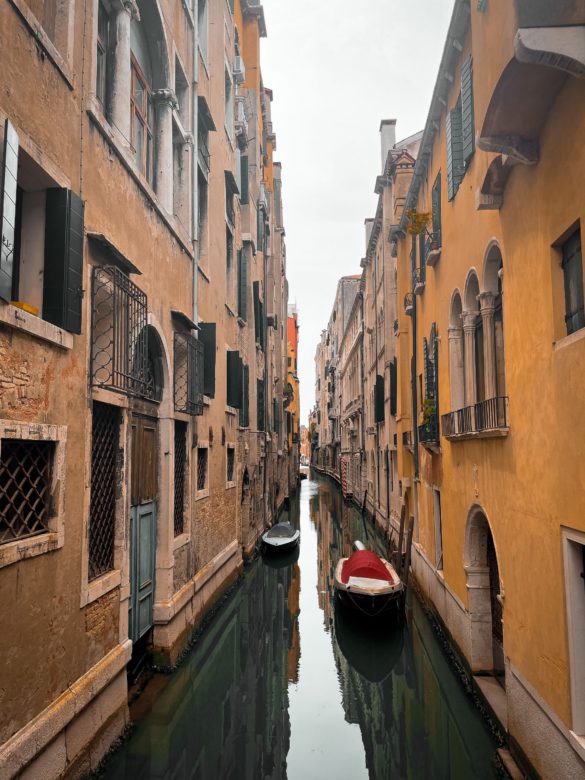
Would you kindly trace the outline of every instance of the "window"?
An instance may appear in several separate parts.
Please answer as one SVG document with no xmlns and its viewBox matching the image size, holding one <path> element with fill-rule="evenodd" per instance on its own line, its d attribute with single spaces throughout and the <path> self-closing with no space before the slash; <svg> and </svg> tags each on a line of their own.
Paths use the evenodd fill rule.
<svg viewBox="0 0 585 780">
<path fill-rule="evenodd" d="M 240 181 L 240 203 L 244 205 L 249 203 L 249 162 L 247 154 L 240 154 L 240 171 L 239 175 Z"/>
<path fill-rule="evenodd" d="M 241 401 L 239 407 L 240 412 L 239 417 L 239 425 L 244 428 L 249 426 L 249 366 L 245 365 L 242 365 Z"/>
<path fill-rule="evenodd" d="M 178 104 L 179 117 L 184 130 L 189 130 L 191 124 L 189 94 L 189 87 L 187 78 L 178 57 L 175 57 L 175 94 L 177 98 Z"/>
<path fill-rule="evenodd" d="M 226 226 L 226 301 L 231 308 L 233 306 L 234 296 L 234 281 L 235 277 L 234 270 L 234 241 L 232 232 L 230 228 Z"/>
<path fill-rule="evenodd" d="M 100 103 L 104 112 L 108 112 L 108 78 L 110 29 L 110 20 L 108 11 L 102 0 L 99 0 L 98 7 L 97 53 L 96 84 L 96 96 Z"/>
<path fill-rule="evenodd" d="M 200 492 L 208 489 L 208 447 L 198 447 L 197 452 L 197 491 Z"/>
<path fill-rule="evenodd" d="M 89 558 L 88 579 L 91 581 L 114 568 L 114 550 L 116 507 L 116 462 L 119 445 L 120 414 L 118 408 L 105 404 L 95 402 L 93 406 L 92 425 L 91 488 L 89 526 Z"/>
<path fill-rule="evenodd" d="M 441 510 L 440 491 L 433 488 L 434 525 L 435 529 L 435 564 L 437 570 L 442 570 L 443 566 L 442 528 Z"/>
<path fill-rule="evenodd" d="M 83 264 L 83 204 L 77 195 L 69 190 L 60 188 L 26 152 L 19 148 L 18 137 L 11 123 L 7 121 L 5 127 L 4 156 L 3 161 L 4 177 L 0 208 L 2 215 L 2 237 L 0 267 L 0 298 L 41 316 L 45 320 L 74 333 L 81 333 L 82 276 Z"/>
<path fill-rule="evenodd" d="M 437 249 L 442 246 L 441 229 L 441 174 L 439 171 L 432 188 L 432 240 L 433 244 L 432 249 Z"/>
<path fill-rule="evenodd" d="M 257 379 L 257 429 L 264 432 L 266 423 L 265 422 L 265 384 L 263 379 Z"/>
<path fill-rule="evenodd" d="M 238 315 L 242 320 L 246 321 L 248 312 L 248 258 L 246 249 L 244 248 L 238 250 Z"/>
<path fill-rule="evenodd" d="M 475 147 L 474 113 L 473 96 L 473 62 L 471 56 L 462 64 L 461 75 L 461 111 L 462 133 L 462 150 L 464 165 L 467 168 L 474 153 Z"/>
<path fill-rule="evenodd" d="M 585 534 L 563 527 L 562 532 L 564 559 L 567 619 L 569 642 L 570 675 L 572 714 L 572 732 L 581 737 L 585 736 Z"/>
<path fill-rule="evenodd" d="M 265 338 L 265 334 L 266 326 L 264 316 L 264 304 L 260 297 L 260 282 L 253 282 L 253 295 L 255 324 L 255 339 L 260 348 L 264 350 Z"/>
<path fill-rule="evenodd" d="M 206 179 L 200 169 L 198 172 L 198 225 L 199 253 L 200 257 L 207 252 L 208 244 L 208 184 Z"/>
<path fill-rule="evenodd" d="M 226 479 L 228 486 L 232 486 L 235 482 L 235 448 L 232 446 L 228 446 L 226 452 L 227 461 L 226 462 Z"/>
<path fill-rule="evenodd" d="M 562 266 L 564 281 L 565 311 L 565 319 L 567 335 L 571 334 L 585 326 L 584 296 L 581 239 L 580 230 L 576 230 L 562 246 Z"/>
<path fill-rule="evenodd" d="M 174 482 L 174 535 L 179 537 L 184 531 L 184 523 L 186 491 L 187 465 L 187 425 L 179 421 L 175 421 L 175 434 L 174 439 L 175 443 Z"/>
<path fill-rule="evenodd" d="M 454 109 L 448 112 L 446 120 L 447 160 L 448 188 L 448 199 L 451 200 L 455 197 L 464 174 L 463 142 L 462 129 L 461 104 L 461 98 L 460 96 Z"/>
<path fill-rule="evenodd" d="M 5 439 L 1 441 L 0 480 L 0 544 L 6 543 L 48 532 L 51 509 L 51 468 L 55 446 L 53 442 L 12 439 Z"/>
<path fill-rule="evenodd" d="M 230 70 L 226 64 L 224 72 L 224 118 L 226 132 L 231 140 L 234 136 L 234 110 L 233 85 Z"/>
<path fill-rule="evenodd" d="M 208 0 L 198 0 L 198 45 L 200 53 L 204 63 L 207 64 L 208 54 Z"/>
<path fill-rule="evenodd" d="M 203 363 L 204 367 L 203 390 L 204 395 L 213 398 L 215 394 L 216 347 L 216 323 L 199 323 L 199 339 L 203 344 Z"/>
<path fill-rule="evenodd" d="M 154 113 L 151 90 L 146 78 L 134 57 L 131 57 L 131 141 L 135 154 L 135 161 L 138 168 L 150 184 L 153 184 L 154 175 L 153 158 L 153 137 Z"/>
<path fill-rule="evenodd" d="M 242 388 L 242 362 L 239 351 L 227 351 L 227 380 L 226 397 L 227 405 L 233 408 L 239 408 L 241 400 Z"/>
</svg>

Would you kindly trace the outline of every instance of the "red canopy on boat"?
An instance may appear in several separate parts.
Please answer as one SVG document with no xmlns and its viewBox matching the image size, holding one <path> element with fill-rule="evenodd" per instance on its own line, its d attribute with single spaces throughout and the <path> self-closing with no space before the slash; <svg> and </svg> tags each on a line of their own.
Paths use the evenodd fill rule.
<svg viewBox="0 0 585 780">
<path fill-rule="evenodd" d="M 393 582 L 393 577 L 377 555 L 373 552 L 368 550 L 355 551 L 343 564 L 341 577 L 343 584 L 347 583 L 350 577 L 358 577 L 382 580 Z"/>
</svg>

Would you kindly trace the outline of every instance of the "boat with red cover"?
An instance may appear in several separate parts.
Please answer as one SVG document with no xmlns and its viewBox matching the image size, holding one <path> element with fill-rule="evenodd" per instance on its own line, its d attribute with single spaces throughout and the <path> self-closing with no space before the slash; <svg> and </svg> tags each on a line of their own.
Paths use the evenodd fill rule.
<svg viewBox="0 0 585 780">
<path fill-rule="evenodd" d="M 346 606 L 372 617 L 391 611 L 397 611 L 402 608 L 404 585 L 392 565 L 372 551 L 365 549 L 361 543 L 357 542 L 358 549 L 347 558 L 341 558 L 336 567 L 334 577 L 334 587 L 339 601 Z"/>
</svg>

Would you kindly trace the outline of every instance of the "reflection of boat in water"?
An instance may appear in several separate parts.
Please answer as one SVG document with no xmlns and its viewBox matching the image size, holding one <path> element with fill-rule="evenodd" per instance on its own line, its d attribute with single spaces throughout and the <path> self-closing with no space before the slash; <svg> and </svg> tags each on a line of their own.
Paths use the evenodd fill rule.
<svg viewBox="0 0 585 780">
<path fill-rule="evenodd" d="M 339 649 L 352 668 L 367 680 L 377 683 L 382 682 L 391 672 L 401 656 L 404 642 L 404 632 L 402 624 L 395 625 L 382 622 L 363 621 L 357 614 L 336 610 L 334 619 L 335 635 Z"/>
<path fill-rule="evenodd" d="M 297 543 L 294 547 L 276 554 L 264 555 L 263 560 L 265 565 L 272 569 L 283 569 L 291 566 L 297 562 L 299 558 L 300 547 Z"/>
<path fill-rule="evenodd" d="M 300 531 L 296 529 L 288 522 L 279 522 L 273 526 L 261 536 L 265 551 L 278 552 L 282 552 L 292 549 L 297 546 L 300 538 Z"/>
<path fill-rule="evenodd" d="M 398 611 L 402 606 L 404 586 L 397 573 L 389 562 L 372 551 L 365 549 L 361 542 L 355 542 L 356 552 L 346 558 L 341 558 L 336 566 L 334 576 L 334 586 L 338 599 L 346 606 L 372 617 L 391 611 Z"/>
</svg>

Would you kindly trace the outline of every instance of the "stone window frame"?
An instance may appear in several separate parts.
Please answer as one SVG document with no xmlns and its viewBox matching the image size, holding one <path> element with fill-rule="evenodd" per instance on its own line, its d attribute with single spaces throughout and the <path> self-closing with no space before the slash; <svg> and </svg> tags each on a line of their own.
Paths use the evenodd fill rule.
<svg viewBox="0 0 585 780">
<path fill-rule="evenodd" d="M 92 451 L 90 435 L 85 451 L 85 461 L 86 487 L 83 505 L 83 541 L 81 561 L 80 606 L 82 608 L 95 601 L 121 585 L 123 570 L 126 563 L 126 529 L 129 523 L 129 497 L 127 479 L 121 479 L 121 489 L 116 497 L 114 544 L 114 565 L 112 569 L 89 581 L 89 531 L 91 488 Z M 118 407 L 120 412 L 119 440 L 118 445 L 123 451 L 123 462 L 125 462 L 128 450 L 129 424 L 129 402 L 126 397 L 105 388 L 92 388 L 91 400 Z M 86 411 L 86 430 L 92 431 L 92 404 Z"/>
<path fill-rule="evenodd" d="M 585 598 L 584 583 L 579 569 L 583 564 L 583 559 L 579 560 L 579 552 L 571 548 L 578 546 L 585 547 L 585 532 L 570 527 L 561 527 L 562 553 L 563 563 L 569 661 L 568 667 L 571 708 L 571 728 L 570 733 L 571 741 L 577 743 L 581 753 L 585 748 L 585 674 Z M 579 600 L 582 606 L 579 610 Z"/>
<path fill-rule="evenodd" d="M 230 489 L 236 487 L 236 471 L 237 467 L 236 454 L 236 445 L 235 441 L 227 441 L 226 444 L 226 489 Z M 228 452 L 229 450 L 233 451 L 233 475 L 233 480 L 228 480 Z"/>
<path fill-rule="evenodd" d="M 18 13 L 37 44 L 42 48 L 72 91 L 74 87 L 72 64 L 74 49 L 74 36 L 75 4 L 74 0 L 64 0 L 58 4 L 55 37 L 56 41 L 52 40 L 37 17 L 30 8 L 25 0 L 8 0 Z"/>
<path fill-rule="evenodd" d="M 55 446 L 51 474 L 51 495 L 54 512 L 48 521 L 48 531 L 28 538 L 19 539 L 0 545 L 0 569 L 25 559 L 35 557 L 62 548 L 65 540 L 65 513 L 64 506 L 67 439 L 67 426 L 24 422 L 2 419 L 0 423 L 0 449 L 2 439 L 54 442 Z"/>
<path fill-rule="evenodd" d="M 209 497 L 210 493 L 210 464 L 211 448 L 208 440 L 198 440 L 197 445 L 197 454 L 195 460 L 195 482 L 194 486 L 195 502 Z M 206 487 L 200 490 L 197 488 L 198 482 L 199 452 L 200 449 L 207 449 Z"/>
</svg>

